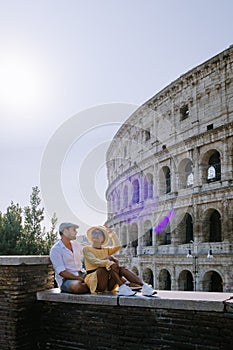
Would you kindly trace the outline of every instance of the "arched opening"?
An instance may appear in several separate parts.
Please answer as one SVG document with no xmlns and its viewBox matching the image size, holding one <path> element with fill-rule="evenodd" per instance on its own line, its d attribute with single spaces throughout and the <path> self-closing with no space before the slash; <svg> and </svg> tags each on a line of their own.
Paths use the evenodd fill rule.
<svg viewBox="0 0 233 350">
<path fill-rule="evenodd" d="M 221 276 L 215 271 L 209 271 L 204 275 L 203 282 L 203 289 L 204 291 L 213 292 L 223 292 L 223 281 Z"/>
<path fill-rule="evenodd" d="M 218 151 L 215 151 L 210 157 L 209 159 L 207 173 L 207 180 L 208 182 L 212 182 L 217 181 L 221 179 L 221 164 L 220 155 Z"/>
<path fill-rule="evenodd" d="M 120 191 L 116 191 L 116 201 L 117 211 L 121 210 L 120 209 L 121 204 L 120 199 Z"/>
<path fill-rule="evenodd" d="M 222 240 L 222 231 L 221 216 L 219 212 L 215 209 L 209 209 L 205 214 L 204 219 L 202 224 L 203 240 L 205 242 L 221 242 Z"/>
<path fill-rule="evenodd" d="M 171 228 L 170 223 L 169 221 L 165 227 L 164 227 L 162 231 L 157 233 L 156 238 L 157 243 L 160 245 L 166 245 L 171 244 Z"/>
<path fill-rule="evenodd" d="M 150 220 L 147 220 L 144 224 L 144 232 L 145 232 L 143 236 L 143 245 L 146 246 L 152 246 L 152 235 L 153 231 L 152 224 Z"/>
<path fill-rule="evenodd" d="M 171 175 L 169 167 L 166 166 L 162 168 L 159 173 L 160 192 L 160 194 L 166 194 L 171 192 Z"/>
<path fill-rule="evenodd" d="M 191 160 L 187 158 L 186 158 L 182 160 L 178 168 L 179 170 L 179 188 L 182 189 L 190 187 L 193 185 L 193 179 L 194 181 L 193 172 L 193 165 Z"/>
<path fill-rule="evenodd" d="M 192 239 L 193 241 L 193 225 L 192 218 L 190 214 L 186 213 L 185 218 L 185 243 L 189 243 Z"/>
<path fill-rule="evenodd" d="M 220 242 L 222 241 L 221 226 L 221 217 L 218 211 L 216 210 L 211 214 L 210 219 L 210 237 L 209 241 L 212 242 Z"/>
<path fill-rule="evenodd" d="M 136 225 L 135 223 L 131 225 L 129 233 L 129 244 L 132 249 L 133 255 L 133 256 L 137 256 L 138 239 L 138 228 L 137 223 Z"/>
<path fill-rule="evenodd" d="M 138 277 L 139 274 L 138 270 L 136 266 L 135 265 L 132 269 L 132 270 Z"/>
<path fill-rule="evenodd" d="M 171 276 L 169 272 L 165 269 L 164 269 L 160 271 L 159 278 L 159 289 L 162 290 L 171 290 Z"/>
<path fill-rule="evenodd" d="M 178 289 L 184 291 L 193 291 L 194 289 L 193 277 L 191 272 L 187 270 L 183 270 L 180 274 L 178 280 Z"/>
<path fill-rule="evenodd" d="M 144 177 L 143 180 L 143 196 L 144 200 L 147 200 L 148 198 L 148 182 L 146 177 Z"/>
<path fill-rule="evenodd" d="M 153 273 L 151 269 L 147 268 L 144 270 L 143 271 L 143 281 L 149 284 L 150 286 L 151 284 L 153 288 L 154 287 L 153 278 Z"/>
<path fill-rule="evenodd" d="M 164 193 L 170 193 L 171 191 L 171 177 L 170 170 L 167 166 L 167 169 L 165 171 L 166 187 L 166 192 Z"/>
<path fill-rule="evenodd" d="M 185 214 L 178 226 L 178 230 L 177 230 L 179 237 L 179 242 L 182 244 L 190 243 L 191 240 L 193 240 L 193 223 L 191 215 L 189 213 L 185 213 Z"/>
<path fill-rule="evenodd" d="M 133 204 L 137 204 L 139 203 L 140 195 L 140 188 L 138 179 L 136 179 L 132 182 L 133 190 L 132 202 Z"/>
<path fill-rule="evenodd" d="M 147 177 L 148 187 L 148 197 L 149 199 L 153 198 L 153 178 L 152 174 L 148 173 L 146 177 Z"/>
<path fill-rule="evenodd" d="M 123 195 L 123 207 L 126 208 L 128 207 L 128 187 L 126 186 L 124 186 Z"/>
</svg>

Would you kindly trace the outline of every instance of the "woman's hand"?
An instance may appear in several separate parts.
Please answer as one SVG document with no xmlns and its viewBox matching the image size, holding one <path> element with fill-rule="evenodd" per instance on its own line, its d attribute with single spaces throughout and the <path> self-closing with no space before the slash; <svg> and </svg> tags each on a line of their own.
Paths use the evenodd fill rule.
<svg viewBox="0 0 233 350">
<path fill-rule="evenodd" d="M 110 269 L 118 273 L 119 272 L 119 268 L 118 264 L 114 263 L 115 264 L 112 264 L 110 268 L 112 268 Z"/>
<path fill-rule="evenodd" d="M 117 259 L 113 256 L 108 256 L 104 259 L 107 260 L 108 260 L 112 261 L 117 264 L 119 263 L 119 260 Z"/>
</svg>

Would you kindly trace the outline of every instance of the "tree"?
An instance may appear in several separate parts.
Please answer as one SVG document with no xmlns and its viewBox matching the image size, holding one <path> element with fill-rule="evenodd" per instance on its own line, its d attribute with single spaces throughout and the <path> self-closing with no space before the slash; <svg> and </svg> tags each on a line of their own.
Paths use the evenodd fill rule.
<svg viewBox="0 0 233 350">
<path fill-rule="evenodd" d="M 17 242 L 22 232 L 23 227 L 22 226 L 22 210 L 20 206 L 11 202 L 10 206 L 7 209 L 6 213 L 3 216 L 1 212 L 0 215 L 0 255 L 11 255 L 15 254 Z"/>
<path fill-rule="evenodd" d="M 24 207 L 24 227 L 22 233 L 19 238 L 16 249 L 17 254 L 32 255 L 38 255 L 49 254 L 49 250 L 56 239 L 57 235 L 55 232 L 55 227 L 57 220 L 55 213 L 52 219 L 52 225 L 49 233 L 46 232 L 45 228 L 42 229 L 41 224 L 44 218 L 44 208 L 40 208 L 41 200 L 39 196 L 40 191 L 37 186 L 32 188 L 32 193 L 30 197 L 30 206 Z"/>
<path fill-rule="evenodd" d="M 33 187 L 31 196 L 30 197 L 30 205 L 23 209 L 17 204 L 11 203 L 5 214 L 0 213 L 0 255 L 43 255 L 48 254 L 51 247 L 57 238 L 57 233 L 55 229 L 57 221 L 56 215 L 54 215 L 51 220 L 51 227 L 49 232 L 46 231 L 45 226 L 42 230 L 42 222 L 44 219 L 44 208 L 40 208 L 41 201 L 39 194 L 40 192 L 38 187 Z"/>
</svg>

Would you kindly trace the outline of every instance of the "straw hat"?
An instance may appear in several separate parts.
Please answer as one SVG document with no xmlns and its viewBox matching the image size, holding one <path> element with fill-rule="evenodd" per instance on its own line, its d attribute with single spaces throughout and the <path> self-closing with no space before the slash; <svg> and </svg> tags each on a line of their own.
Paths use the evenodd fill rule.
<svg viewBox="0 0 233 350">
<path fill-rule="evenodd" d="M 102 245 L 106 245 L 108 243 L 109 239 L 109 235 L 107 230 L 104 226 L 100 226 L 101 225 L 97 226 L 94 226 L 90 227 L 87 231 L 87 237 L 89 241 L 89 242 L 93 243 L 92 238 L 92 233 L 95 229 L 96 230 L 103 232 L 105 238 L 103 243 L 102 244 Z"/>
</svg>

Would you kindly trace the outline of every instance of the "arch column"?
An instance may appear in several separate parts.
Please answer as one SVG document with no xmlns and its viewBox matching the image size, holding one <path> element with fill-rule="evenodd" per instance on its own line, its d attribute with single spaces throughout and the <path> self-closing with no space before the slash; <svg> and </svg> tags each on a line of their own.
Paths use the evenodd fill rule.
<svg viewBox="0 0 233 350">
<path fill-rule="evenodd" d="M 178 280 L 179 274 L 176 267 L 174 266 L 173 265 L 173 270 L 171 276 L 171 290 L 178 290 Z"/>
<path fill-rule="evenodd" d="M 158 269 L 156 267 L 156 263 L 155 263 L 151 266 L 153 266 L 153 270 L 151 271 L 153 271 L 153 275 L 154 289 L 158 289 L 159 284 L 158 275 L 159 277 Z"/>
<path fill-rule="evenodd" d="M 144 232 L 143 223 L 144 222 L 140 221 L 138 223 L 138 242 L 137 253 L 138 255 L 142 254 L 142 249 L 144 245 L 143 232 Z"/>
<path fill-rule="evenodd" d="M 200 154 L 199 147 L 195 147 L 193 150 L 193 174 L 194 176 L 193 181 L 194 181 L 193 186 L 194 190 L 196 188 L 198 189 L 202 185 L 202 181 L 201 174 L 202 174 L 200 164 Z"/>
<path fill-rule="evenodd" d="M 203 223 L 204 217 L 202 220 L 200 215 L 201 209 L 201 207 L 195 204 L 193 207 L 194 218 L 193 219 L 193 232 L 194 240 L 199 241 L 203 241 L 203 239 L 201 231 L 202 221 Z"/>
<path fill-rule="evenodd" d="M 170 166 L 171 182 L 171 193 L 175 193 L 178 192 L 178 188 L 179 174 L 177 169 L 176 168 L 175 163 L 172 157 L 171 160 Z"/>
<path fill-rule="evenodd" d="M 230 211 L 231 209 L 229 208 L 228 201 L 227 199 L 223 200 L 222 200 L 221 204 L 222 208 L 221 213 L 221 227 L 222 241 L 230 241 L 231 239 L 231 232 L 230 225 L 232 221 L 232 219 L 230 219 Z"/>
<path fill-rule="evenodd" d="M 232 178 L 232 163 L 230 163 L 232 160 L 232 155 L 230 151 L 229 150 L 228 142 L 224 142 L 221 144 L 223 152 L 223 156 L 221 160 L 221 179 L 223 183 L 223 185 L 228 185 L 228 180 Z"/>
</svg>

